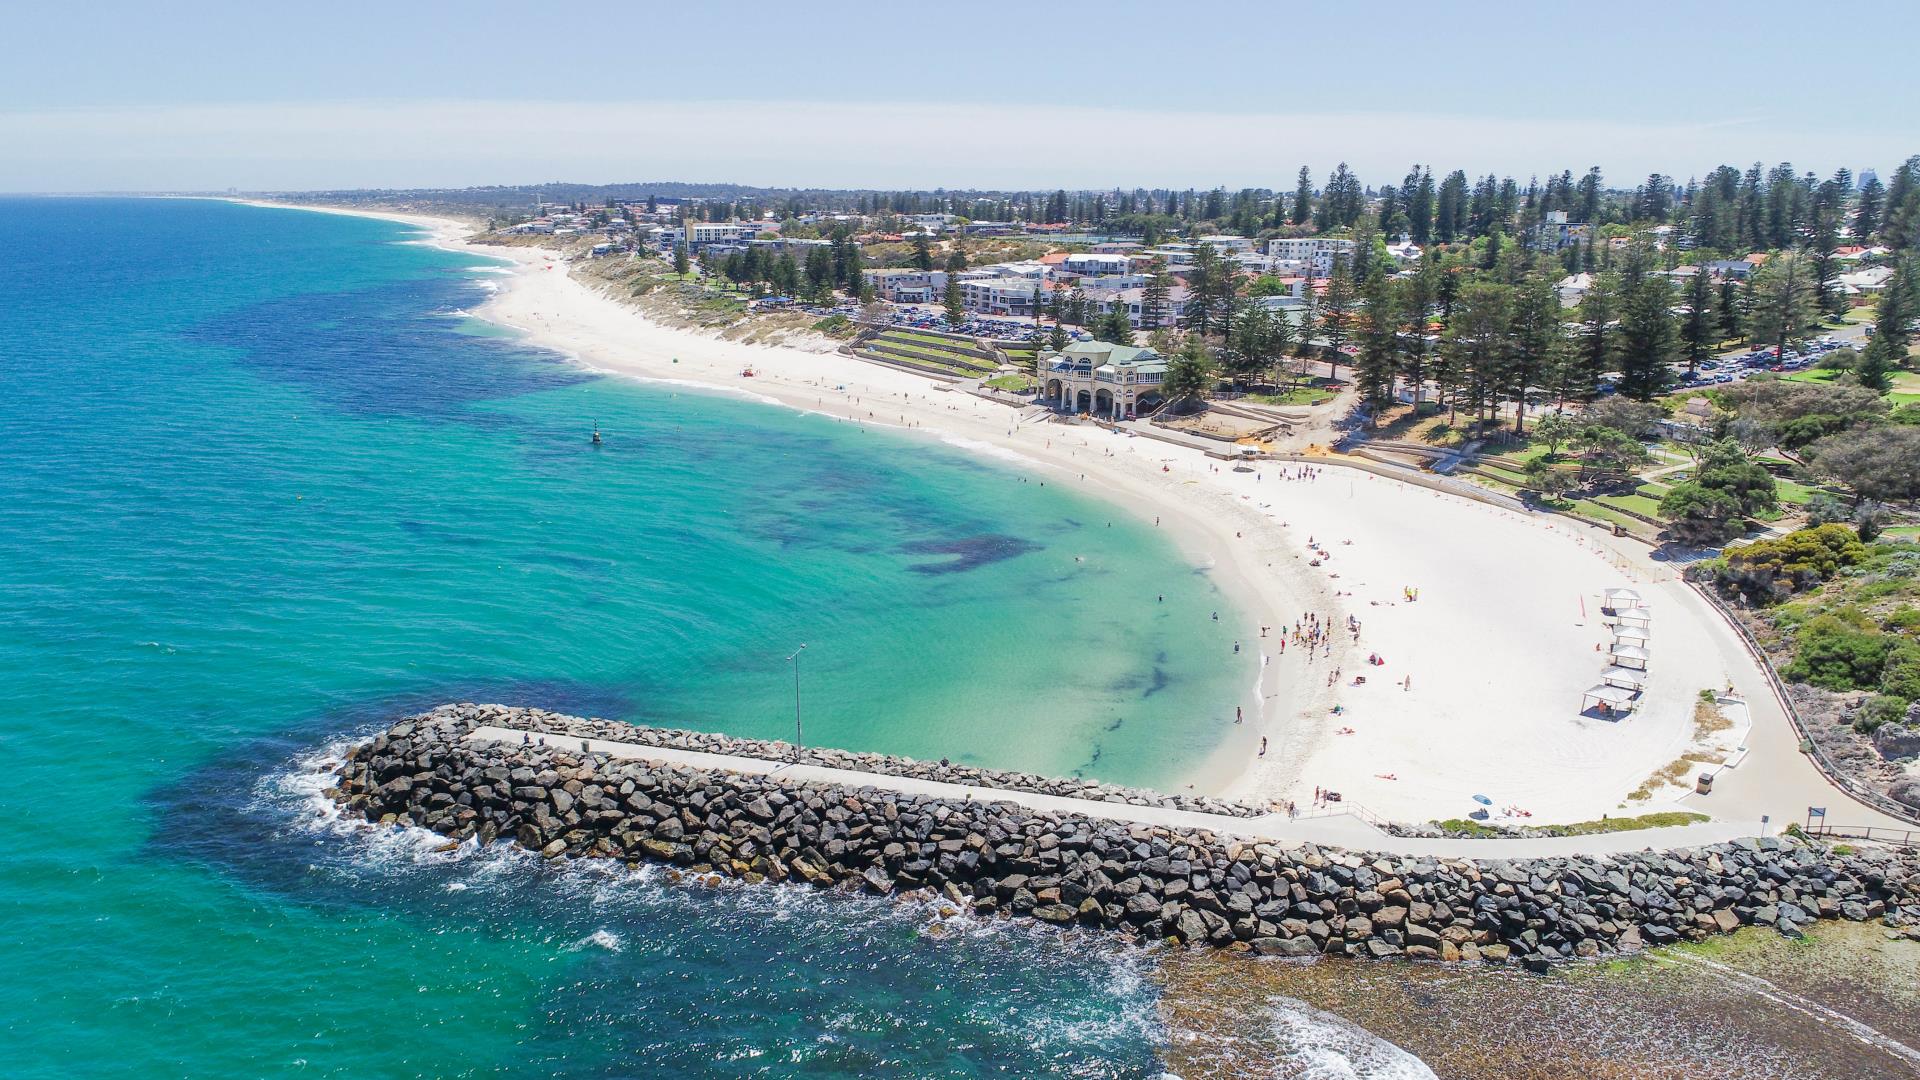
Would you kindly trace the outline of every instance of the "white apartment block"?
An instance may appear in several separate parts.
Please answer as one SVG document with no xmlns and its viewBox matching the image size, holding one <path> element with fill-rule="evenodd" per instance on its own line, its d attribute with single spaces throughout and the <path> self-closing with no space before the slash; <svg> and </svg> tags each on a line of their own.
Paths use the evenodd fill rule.
<svg viewBox="0 0 1920 1080">
<path fill-rule="evenodd" d="M 1039 279 L 1010 276 L 995 276 L 960 280 L 963 304 L 969 311 L 992 315 L 1030 317 L 1033 313 L 1033 303 L 1036 293 L 1041 293 L 1043 287 Z"/>
<path fill-rule="evenodd" d="M 863 271 L 863 276 L 879 298 L 895 303 L 922 304 L 942 302 L 948 281 L 948 274 L 942 270 L 923 271 L 911 269 L 870 269 Z"/>
<path fill-rule="evenodd" d="M 1336 257 L 1351 257 L 1355 249 L 1355 243 L 1352 239 L 1309 238 L 1278 238 L 1267 241 L 1267 254 L 1272 257 L 1302 264 L 1308 277 L 1322 278 L 1330 276 Z"/>
</svg>

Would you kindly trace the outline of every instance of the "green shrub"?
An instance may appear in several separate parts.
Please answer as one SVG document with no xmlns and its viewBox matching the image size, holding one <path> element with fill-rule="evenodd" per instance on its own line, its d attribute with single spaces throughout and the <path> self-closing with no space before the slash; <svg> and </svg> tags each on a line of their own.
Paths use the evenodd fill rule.
<svg viewBox="0 0 1920 1080">
<path fill-rule="evenodd" d="M 1854 728 L 1861 733 L 1870 734 L 1885 724 L 1903 721 L 1907 711 L 1907 701 L 1888 695 L 1875 695 L 1854 719 Z"/>
<path fill-rule="evenodd" d="M 1837 691 L 1879 687 L 1893 638 L 1874 630 L 1856 627 L 1831 614 L 1822 614 L 1808 621 L 1798 633 L 1794 658 L 1780 673 L 1787 679 Z"/>
<path fill-rule="evenodd" d="M 844 338 L 852 336 L 856 327 L 847 316 L 840 314 L 834 314 L 821 319 L 813 324 L 812 329 L 817 332 L 837 338 Z"/>
<path fill-rule="evenodd" d="M 1835 523 L 1800 530 L 1772 540 L 1761 540 L 1729 553 L 1715 576 L 1724 590 L 1737 591 L 1759 601 L 1778 600 L 1784 595 L 1819 584 L 1845 567 L 1856 565 L 1867 558 L 1868 550 L 1852 528 Z"/>
<path fill-rule="evenodd" d="M 1920 700 L 1920 643 L 1907 639 L 1897 640 L 1888 650 L 1883 663 L 1879 687 L 1883 693 L 1909 701 Z"/>
</svg>

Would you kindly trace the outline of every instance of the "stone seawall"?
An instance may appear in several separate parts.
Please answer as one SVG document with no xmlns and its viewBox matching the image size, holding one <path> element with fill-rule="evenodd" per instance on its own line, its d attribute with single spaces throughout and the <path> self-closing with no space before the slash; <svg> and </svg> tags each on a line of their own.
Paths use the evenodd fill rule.
<svg viewBox="0 0 1920 1080">
<path fill-rule="evenodd" d="M 1920 858 L 1878 851 L 1839 856 L 1783 837 L 1672 852 L 1507 861 L 1430 859 L 1256 843 L 1227 836 L 1036 811 L 1006 802 L 951 799 L 581 754 L 547 746 L 468 740 L 469 732 L 487 725 L 534 730 L 570 718 L 493 706 L 450 706 L 404 720 L 350 752 L 331 795 L 351 813 L 382 824 L 412 824 L 456 838 L 510 839 L 544 855 L 658 861 L 696 872 L 894 893 L 924 892 L 984 915 L 1001 914 L 1277 955 L 1345 955 L 1545 964 L 1566 958 L 1614 955 L 1754 924 L 1791 933 L 1819 918 L 1920 920 Z M 594 720 L 595 736 L 632 740 L 629 726 Z"/>
</svg>

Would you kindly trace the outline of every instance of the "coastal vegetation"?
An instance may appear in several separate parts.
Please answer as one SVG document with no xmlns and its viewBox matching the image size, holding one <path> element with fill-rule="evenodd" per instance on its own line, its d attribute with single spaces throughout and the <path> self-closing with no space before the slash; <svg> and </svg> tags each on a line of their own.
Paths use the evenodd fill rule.
<svg viewBox="0 0 1920 1080">
<path fill-rule="evenodd" d="M 1862 536 L 1873 527 L 1830 522 L 1731 549 L 1720 558 L 1694 565 L 1688 573 L 1726 596 L 1785 681 L 1794 685 L 1796 703 L 1823 749 L 1898 800 L 1920 808 L 1920 786 L 1905 779 L 1904 763 L 1920 754 L 1920 544 L 1910 535 Z"/>
<path fill-rule="evenodd" d="M 1627 817 L 1614 817 L 1557 825 L 1534 826 L 1524 829 L 1525 835 L 1553 837 L 1604 834 L 1656 828 L 1678 827 L 1709 820 L 1708 815 L 1682 811 L 1670 811 Z M 1515 830 L 1504 826 L 1490 825 L 1469 819 L 1447 819 L 1432 823 L 1448 834 L 1469 837 L 1494 838 L 1515 835 Z"/>
</svg>

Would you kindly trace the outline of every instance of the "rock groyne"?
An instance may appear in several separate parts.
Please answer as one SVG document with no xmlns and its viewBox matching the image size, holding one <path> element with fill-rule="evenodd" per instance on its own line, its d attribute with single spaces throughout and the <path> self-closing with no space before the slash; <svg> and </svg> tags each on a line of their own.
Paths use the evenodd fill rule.
<svg viewBox="0 0 1920 1080">
<path fill-rule="evenodd" d="M 495 706 L 455 705 L 405 719 L 349 753 L 332 795 L 348 812 L 378 823 L 417 825 L 457 839 L 513 840 L 544 856 L 646 860 L 750 881 L 790 881 L 884 893 L 926 892 L 968 910 L 1279 955 L 1345 955 L 1547 964 L 1561 959 L 1613 955 L 1758 924 L 1792 934 L 1819 918 L 1920 922 L 1920 862 L 1913 855 L 1871 850 L 1842 854 L 1779 837 L 1669 852 L 1504 861 L 1423 858 L 1254 842 L 1231 836 L 1043 812 L 1006 802 L 947 798 L 578 753 L 552 746 L 468 739 L 482 726 L 579 734 L 637 743 L 632 726 Z"/>
<path fill-rule="evenodd" d="M 1139 806 L 1150 806 L 1237 817 L 1258 817 L 1270 811 L 1249 804 L 1210 797 L 1173 794 L 1074 778 L 1060 778 L 939 761 L 931 761 L 823 747 L 798 747 L 783 741 L 747 739 L 716 733 L 653 727 L 599 719 L 582 718 L 537 709 L 482 705 L 463 705 L 455 707 L 477 727 L 489 724 L 523 730 L 781 762 L 792 762 L 869 773 Z"/>
</svg>

